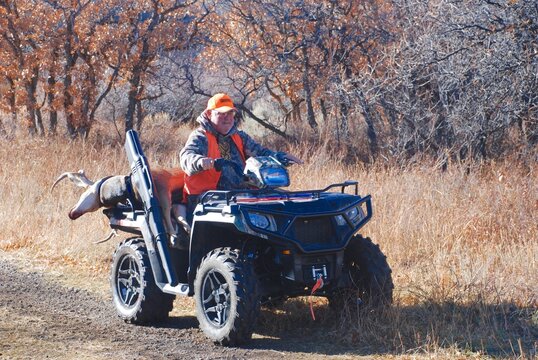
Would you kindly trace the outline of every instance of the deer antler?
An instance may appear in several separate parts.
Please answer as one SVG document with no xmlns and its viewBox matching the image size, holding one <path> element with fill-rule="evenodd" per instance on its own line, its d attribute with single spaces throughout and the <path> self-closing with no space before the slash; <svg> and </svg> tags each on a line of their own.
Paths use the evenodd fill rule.
<svg viewBox="0 0 538 360">
<path fill-rule="evenodd" d="M 112 237 L 117 236 L 118 236 L 116 229 L 113 229 L 109 235 L 105 238 L 101 240 L 92 242 L 95 244 L 100 244 L 105 242 L 111 239 Z"/>
<path fill-rule="evenodd" d="M 88 179 L 85 174 L 84 170 L 80 170 L 77 172 L 66 172 L 60 175 L 56 180 L 52 186 L 50 191 L 52 192 L 56 185 L 63 179 L 67 177 L 70 180 L 77 186 L 84 188 L 88 187 L 94 184 L 94 182 Z"/>
</svg>

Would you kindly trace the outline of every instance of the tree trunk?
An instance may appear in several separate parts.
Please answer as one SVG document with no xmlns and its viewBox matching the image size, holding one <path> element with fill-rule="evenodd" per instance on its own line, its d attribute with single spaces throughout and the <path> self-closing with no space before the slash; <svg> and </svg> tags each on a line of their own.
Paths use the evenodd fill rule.
<svg viewBox="0 0 538 360">
<path fill-rule="evenodd" d="M 1 117 L 0 119 L 0 136 L 2 136 L 3 137 L 7 135 L 7 131 L 6 131 L 4 123 Z"/>
<path fill-rule="evenodd" d="M 26 106 L 28 114 L 26 121 L 26 125 L 29 135 L 33 136 L 38 134 L 38 129 L 42 135 L 43 134 L 41 114 L 39 110 L 37 105 L 36 92 L 38 77 L 38 73 L 39 69 L 37 67 L 32 69 L 31 79 L 27 80 L 24 80 L 24 85 L 26 92 Z"/>
<path fill-rule="evenodd" d="M 322 118 L 325 125 L 327 122 L 327 111 L 326 107 L 325 102 L 323 99 L 319 99 L 319 103 L 322 115 Z"/>
<path fill-rule="evenodd" d="M 47 104 L 49 112 L 49 124 L 48 128 L 49 134 L 56 135 L 57 131 L 58 115 L 57 111 L 54 106 L 55 96 L 54 92 L 56 84 L 56 73 L 55 69 L 54 64 L 49 68 L 49 75 L 47 81 L 48 90 L 46 94 Z M 56 63 L 58 59 L 58 53 L 55 49 L 52 54 L 54 59 L 53 63 Z"/>
<path fill-rule="evenodd" d="M 131 86 L 128 95 L 128 105 L 125 120 L 125 132 L 133 129 L 134 119 L 135 110 L 137 101 L 138 93 L 138 86 L 140 79 L 139 75 L 132 74 L 134 75 L 130 82 Z"/>
<path fill-rule="evenodd" d="M 378 148 L 377 135 L 374 126 L 374 121 L 372 117 L 369 105 L 364 95 L 360 89 L 357 89 L 357 91 L 361 105 L 362 110 L 365 121 L 367 125 L 367 136 L 369 140 L 369 147 L 371 155 L 375 158 L 378 152 Z"/>
<path fill-rule="evenodd" d="M 89 118 L 92 125 L 93 123 L 95 118 L 95 114 L 100 105 L 112 88 L 113 85 L 119 73 L 120 64 L 118 64 L 115 68 L 113 73 L 109 80 L 107 85 L 103 92 L 101 93 L 94 103 L 90 113 Z"/>
<path fill-rule="evenodd" d="M 132 75 L 129 81 L 131 87 L 128 96 L 128 107 L 125 120 L 125 131 L 131 130 L 134 124 L 134 120 L 137 103 L 139 102 L 143 92 L 142 75 L 147 69 L 152 60 L 156 54 L 150 54 L 150 46 L 146 37 L 142 42 L 139 52 L 139 58 L 133 68 Z M 159 22 L 159 15 L 155 12 L 148 27 L 147 31 L 150 32 L 156 27 Z"/>
<path fill-rule="evenodd" d="M 136 110 L 137 120 L 136 127 L 138 131 L 142 131 L 141 130 L 143 119 L 143 112 L 142 101 L 138 100 L 136 106 Z"/>
<path fill-rule="evenodd" d="M 15 83 L 12 78 L 7 78 L 9 85 L 9 91 L 8 100 L 11 114 L 12 126 L 16 124 L 17 124 L 17 115 L 16 100 L 16 96 Z M 6 130 L 4 126 L 4 131 Z"/>
<path fill-rule="evenodd" d="M 57 131 L 58 114 L 53 104 L 55 99 L 54 90 L 56 84 L 55 73 L 51 72 L 47 81 L 49 89 L 47 96 L 47 101 L 49 109 L 49 133 L 55 135 L 56 135 Z"/>
<path fill-rule="evenodd" d="M 36 105 L 34 93 L 31 81 L 25 80 L 26 98 L 26 106 L 28 114 L 25 123 L 29 136 L 33 136 L 37 134 L 36 123 Z"/>
<path fill-rule="evenodd" d="M 71 84 L 71 75 L 67 74 L 64 80 L 64 111 L 66 119 L 66 125 L 68 133 L 71 138 L 76 138 L 76 130 L 74 124 L 74 115 L 72 111 L 73 100 L 71 95 L 69 91 Z"/>
<path fill-rule="evenodd" d="M 87 72 L 88 81 L 84 90 L 83 96 L 81 116 L 80 123 L 78 127 L 78 134 L 84 138 L 87 138 L 89 134 L 92 124 L 92 119 L 90 117 L 91 112 L 90 108 L 94 101 L 95 97 L 96 78 L 93 69 L 90 67 Z"/>
<path fill-rule="evenodd" d="M 37 105 L 37 88 L 39 76 L 39 67 L 34 67 L 32 70 L 32 75 L 30 83 L 31 94 L 28 95 L 32 97 L 32 102 L 34 107 L 35 119 L 34 118 L 36 129 L 39 135 L 44 136 L 45 134 L 41 110 L 42 105 L 40 106 Z"/>
<path fill-rule="evenodd" d="M 339 104 L 340 112 L 340 123 L 338 124 L 339 132 L 341 140 L 345 143 L 348 140 L 349 136 L 349 127 L 348 123 L 349 109 L 346 99 L 341 97 L 341 100 Z"/>
<path fill-rule="evenodd" d="M 312 94 L 310 85 L 309 72 L 309 67 L 307 50 L 304 44 L 302 48 L 303 58 L 303 87 L 305 94 L 305 98 L 307 109 L 307 121 L 311 129 L 316 133 L 318 129 L 318 125 L 315 119 L 315 114 L 313 109 L 312 98 Z"/>
<path fill-rule="evenodd" d="M 334 129 L 336 141 L 337 148 L 340 148 L 342 140 L 341 137 L 340 130 L 340 126 L 338 122 L 338 116 L 335 116 L 335 125 Z"/>
<path fill-rule="evenodd" d="M 475 158 L 479 157 L 477 156 L 479 155 L 481 160 L 482 159 L 486 159 L 488 154 L 486 148 L 487 138 L 486 134 L 482 131 L 480 131 L 476 137 L 475 140 L 475 149 L 474 154 L 475 152 Z"/>
<path fill-rule="evenodd" d="M 36 108 L 35 112 L 36 118 L 36 126 L 40 135 L 43 136 L 45 135 L 45 131 L 44 129 L 43 122 L 42 113 L 40 108 Z"/>
<path fill-rule="evenodd" d="M 76 61 L 76 57 L 72 53 L 72 44 L 71 42 L 73 34 L 73 14 L 71 14 L 67 20 L 66 39 L 64 43 L 65 59 L 64 73 L 65 77 L 63 82 L 64 88 L 64 110 L 66 118 L 66 124 L 68 133 L 71 138 L 76 138 L 77 134 L 76 130 L 73 107 L 73 98 L 70 91 L 72 84 L 72 77 L 71 73 Z"/>
<path fill-rule="evenodd" d="M 132 75 L 129 81 L 130 85 L 130 89 L 128 95 L 128 105 L 125 120 L 125 131 L 133 129 L 136 109 L 137 103 L 140 97 L 142 88 L 141 85 L 142 77 L 142 73 L 145 68 L 145 65 L 148 60 L 146 54 L 145 56 L 144 49 L 147 53 L 148 49 L 148 44 L 145 42 L 137 65 L 133 69 Z"/>
<path fill-rule="evenodd" d="M 390 130 L 389 131 L 391 135 L 395 137 L 397 133 L 397 119 L 396 112 L 393 105 L 386 101 L 387 100 L 383 97 L 386 95 L 383 94 L 380 99 L 380 102 L 383 109 L 383 111 L 388 120 L 389 126 L 390 126 Z"/>
</svg>

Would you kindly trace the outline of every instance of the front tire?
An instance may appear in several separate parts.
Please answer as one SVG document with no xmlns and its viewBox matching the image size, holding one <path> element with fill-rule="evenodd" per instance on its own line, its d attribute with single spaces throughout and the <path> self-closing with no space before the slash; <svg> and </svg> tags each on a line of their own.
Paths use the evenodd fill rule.
<svg viewBox="0 0 538 360">
<path fill-rule="evenodd" d="M 257 282 L 251 262 L 241 258 L 239 250 L 228 248 L 217 248 L 206 255 L 202 260 L 198 268 L 194 284 L 194 295 L 196 306 L 196 312 L 200 327 L 207 336 L 216 343 L 228 346 L 232 346 L 244 343 L 251 339 L 254 326 L 256 323 L 259 312 L 260 302 L 257 292 Z"/>
<path fill-rule="evenodd" d="M 329 301 L 332 308 L 337 309 L 347 308 L 352 309 L 356 309 L 358 305 L 365 308 L 382 308 L 392 305 L 393 289 L 394 287 L 391 274 L 392 272 L 388 264 L 386 256 L 382 252 L 377 244 L 374 244 L 370 238 L 364 238 L 360 235 L 356 235 L 350 242 L 344 253 L 344 267 L 342 275 L 348 278 L 348 286 L 337 290 L 329 297 Z"/>
<path fill-rule="evenodd" d="M 150 264 L 146 247 L 143 239 L 137 238 L 132 238 L 126 240 L 119 244 L 113 256 L 110 283 L 112 291 L 113 303 L 120 318 L 129 323 L 140 324 L 158 322 L 166 320 L 173 307 L 174 295 L 163 293 L 155 283 Z"/>
</svg>

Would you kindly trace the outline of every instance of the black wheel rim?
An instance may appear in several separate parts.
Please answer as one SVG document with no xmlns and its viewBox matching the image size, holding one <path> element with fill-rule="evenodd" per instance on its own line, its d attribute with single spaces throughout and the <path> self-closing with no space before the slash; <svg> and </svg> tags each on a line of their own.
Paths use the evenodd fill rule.
<svg viewBox="0 0 538 360">
<path fill-rule="evenodd" d="M 228 320 L 230 311 L 231 299 L 231 295 L 229 285 L 222 273 L 215 270 L 210 270 L 205 276 L 203 281 L 201 298 L 202 300 L 203 311 L 206 318 L 212 325 L 219 328 L 224 326 Z"/>
<path fill-rule="evenodd" d="M 118 294 L 121 301 L 126 307 L 133 307 L 138 300 L 141 289 L 141 281 L 140 270 L 135 258 L 130 255 L 126 255 L 120 261 L 117 273 L 117 284 Z"/>
</svg>

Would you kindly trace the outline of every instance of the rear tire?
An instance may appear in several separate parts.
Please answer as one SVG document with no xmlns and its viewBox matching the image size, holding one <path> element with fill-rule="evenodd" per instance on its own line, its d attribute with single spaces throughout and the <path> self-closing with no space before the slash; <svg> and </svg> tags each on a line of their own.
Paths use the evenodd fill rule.
<svg viewBox="0 0 538 360">
<path fill-rule="evenodd" d="M 112 266 L 110 278 L 110 282 L 114 306 L 120 318 L 129 323 L 141 324 L 158 322 L 166 320 L 173 307 L 174 295 L 163 293 L 155 283 L 150 264 L 144 240 L 139 238 L 132 238 L 126 240 L 119 244 L 113 256 Z"/>
<path fill-rule="evenodd" d="M 391 305 L 394 287 L 391 274 L 391 270 L 387 262 L 387 258 L 382 252 L 377 244 L 374 244 L 370 238 L 364 238 L 360 235 L 356 235 L 350 242 L 344 253 L 344 267 L 342 276 L 348 276 L 350 285 L 348 288 L 342 288 L 335 291 L 329 298 L 329 302 L 331 307 L 338 310 L 343 308 L 356 309 L 358 306 L 366 308 L 383 308 Z"/>
<path fill-rule="evenodd" d="M 232 346 L 244 343 L 250 340 L 259 314 L 260 300 L 257 291 L 257 281 L 251 262 L 241 258 L 239 250 L 228 248 L 217 248 L 206 255 L 202 260 L 198 268 L 194 284 L 194 295 L 196 306 L 196 314 L 201 328 L 208 338 L 221 345 Z"/>
</svg>

